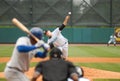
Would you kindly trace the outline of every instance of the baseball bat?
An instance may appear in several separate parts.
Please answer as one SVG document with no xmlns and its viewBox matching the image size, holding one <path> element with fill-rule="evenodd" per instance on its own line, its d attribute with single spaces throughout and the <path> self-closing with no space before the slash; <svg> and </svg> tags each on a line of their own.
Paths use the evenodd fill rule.
<svg viewBox="0 0 120 81">
<path fill-rule="evenodd" d="M 38 42 L 39 40 L 37 37 L 32 34 L 26 26 L 21 23 L 18 19 L 14 18 L 12 19 L 12 23 L 22 30 L 23 31 L 28 34 Z"/>
</svg>

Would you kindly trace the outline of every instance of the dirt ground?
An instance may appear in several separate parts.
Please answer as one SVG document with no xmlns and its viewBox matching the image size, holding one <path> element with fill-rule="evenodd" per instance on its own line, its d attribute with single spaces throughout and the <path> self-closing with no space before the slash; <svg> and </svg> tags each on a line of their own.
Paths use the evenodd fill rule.
<svg viewBox="0 0 120 81">
<path fill-rule="evenodd" d="M 80 66 L 83 68 L 85 77 L 91 80 L 92 81 L 95 79 L 100 79 L 98 78 L 103 79 L 101 78 L 106 79 L 120 79 L 120 72 L 115 72 L 103 70 L 91 68 L 85 67 Z M 90 62 L 95 63 L 105 63 L 103 62 L 110 63 L 120 63 L 120 58 L 89 58 L 91 57 L 86 58 L 82 57 L 84 58 L 74 57 L 70 57 L 66 60 L 68 60 L 72 62 L 85 62 L 88 63 L 88 62 L 92 63 Z M 34 71 L 34 66 L 32 69 L 31 67 L 27 73 L 26 71 L 26 75 L 30 78 L 31 78 Z M 7 58 L 0 58 L 0 63 L 7 62 L 8 62 L 10 58 L 9 57 Z M 49 58 L 43 59 L 37 58 L 39 59 L 33 58 L 31 62 L 38 62 L 42 60 L 46 60 Z M 4 78 L 3 72 L 0 72 L 0 78 Z M 41 81 L 41 77 L 37 80 Z"/>
</svg>

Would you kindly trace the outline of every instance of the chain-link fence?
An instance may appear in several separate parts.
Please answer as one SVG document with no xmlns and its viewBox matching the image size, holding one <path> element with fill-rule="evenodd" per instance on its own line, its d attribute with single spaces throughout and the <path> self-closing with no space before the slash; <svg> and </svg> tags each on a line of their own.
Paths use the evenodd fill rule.
<svg viewBox="0 0 120 81">
<path fill-rule="evenodd" d="M 87 26 L 101 27 L 105 26 L 112 27 L 115 25 L 116 25 L 120 26 L 120 21 L 119 23 L 120 17 L 119 11 L 120 5 L 120 0 L 0 0 L 0 25 L 12 25 L 11 20 L 15 17 L 23 23 L 29 27 L 34 26 L 49 26 L 60 25 L 63 21 L 68 12 L 71 11 L 72 13 L 70 21 L 68 24 L 70 26 L 82 26 L 89 27 Z"/>
</svg>

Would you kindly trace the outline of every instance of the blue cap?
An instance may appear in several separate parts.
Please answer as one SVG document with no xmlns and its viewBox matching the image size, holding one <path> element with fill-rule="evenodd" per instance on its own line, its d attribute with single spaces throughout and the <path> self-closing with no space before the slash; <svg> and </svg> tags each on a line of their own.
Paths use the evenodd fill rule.
<svg viewBox="0 0 120 81">
<path fill-rule="evenodd" d="M 41 28 L 37 27 L 34 27 L 30 29 L 30 32 L 39 39 L 41 40 L 43 36 L 43 30 Z"/>
</svg>

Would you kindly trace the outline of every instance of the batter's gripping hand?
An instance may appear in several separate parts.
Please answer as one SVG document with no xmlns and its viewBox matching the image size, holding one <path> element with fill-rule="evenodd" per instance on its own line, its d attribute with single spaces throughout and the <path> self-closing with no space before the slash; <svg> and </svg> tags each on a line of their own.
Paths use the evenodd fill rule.
<svg viewBox="0 0 120 81">
<path fill-rule="evenodd" d="M 34 45 L 38 48 L 40 48 L 44 43 L 44 41 L 40 40 Z"/>
<path fill-rule="evenodd" d="M 45 43 L 41 46 L 46 50 L 49 51 L 50 49 L 50 48 L 49 44 Z"/>
</svg>

